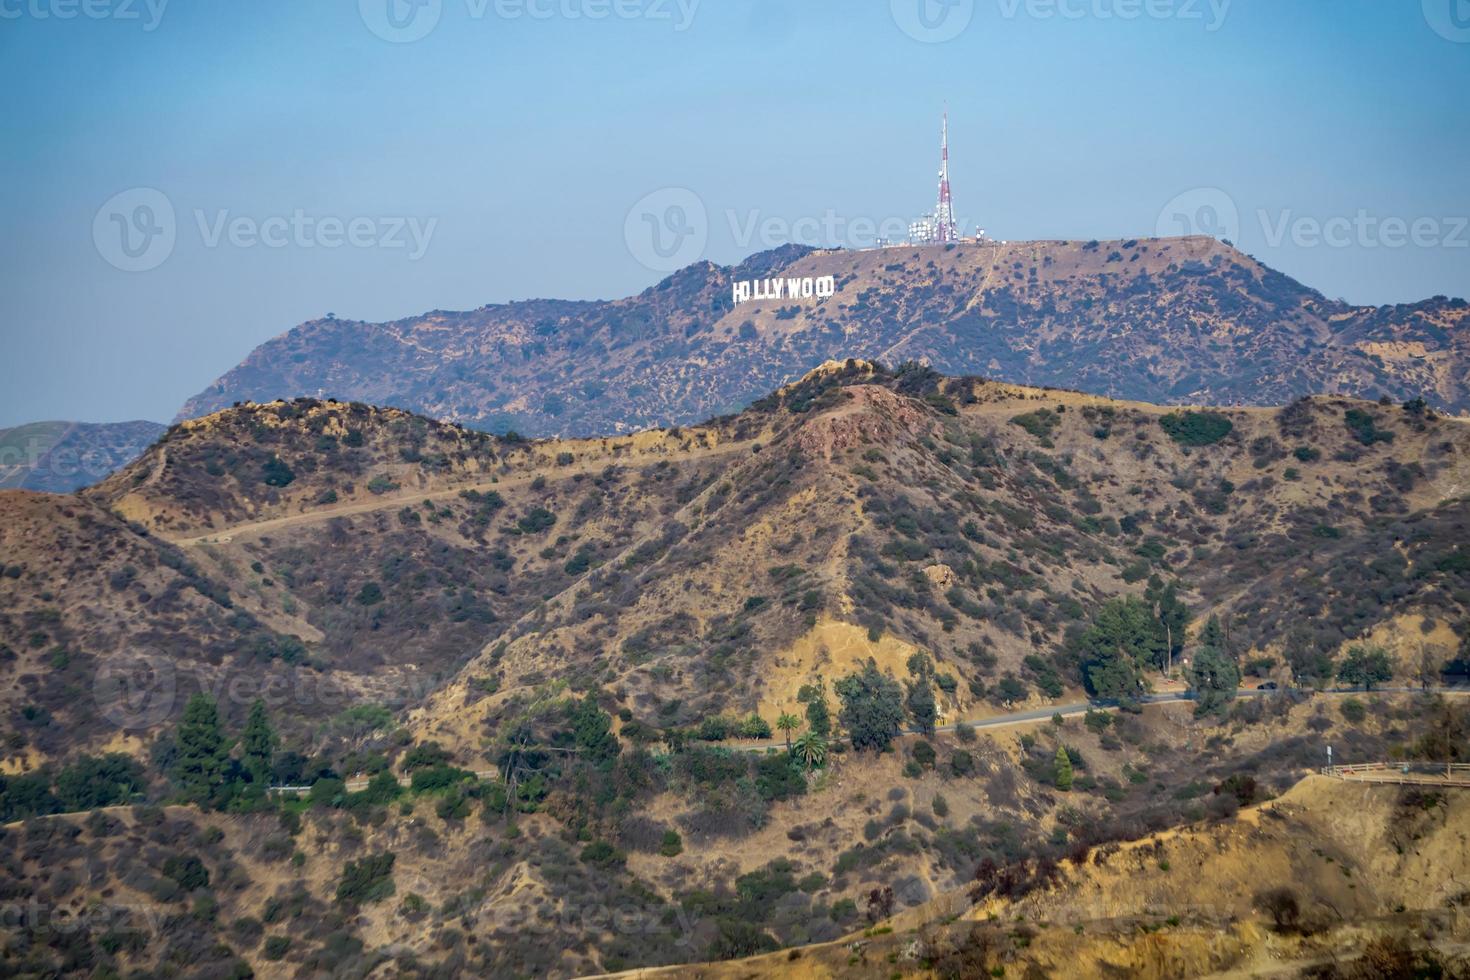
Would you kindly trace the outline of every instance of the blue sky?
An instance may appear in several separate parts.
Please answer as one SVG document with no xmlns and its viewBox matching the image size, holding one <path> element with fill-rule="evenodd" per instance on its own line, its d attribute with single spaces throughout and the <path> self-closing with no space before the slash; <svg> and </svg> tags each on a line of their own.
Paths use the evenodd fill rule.
<svg viewBox="0 0 1470 980">
<path fill-rule="evenodd" d="M 686 253 L 732 262 L 791 233 L 861 245 L 870 225 L 906 218 L 933 205 L 939 109 L 949 103 L 956 209 L 966 224 L 1008 239 L 1134 237 L 1183 223 L 1222 229 L 1248 252 L 1331 296 L 1372 304 L 1470 292 L 1470 62 L 1470 0 L 622 0 L 238 0 L 232 3 L 84 0 L 0 0 L 0 81 L 10 95 L 0 121 L 0 286 L 7 357 L 0 359 L 0 426 L 44 418 L 161 420 L 265 339 L 324 312 L 372 321 L 536 296 L 580 298 L 626 296 L 661 278 L 661 258 L 638 241 L 638 201 L 685 203 Z"/>
</svg>

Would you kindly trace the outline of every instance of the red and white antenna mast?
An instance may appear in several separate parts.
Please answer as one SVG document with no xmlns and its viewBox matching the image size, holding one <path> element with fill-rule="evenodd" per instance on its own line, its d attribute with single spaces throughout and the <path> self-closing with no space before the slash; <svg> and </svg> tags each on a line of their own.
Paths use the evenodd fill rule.
<svg viewBox="0 0 1470 980">
<path fill-rule="evenodd" d="M 949 153 L 947 133 L 947 106 L 943 114 L 941 167 L 939 175 L 939 198 L 935 218 L 935 241 L 942 243 L 956 242 L 959 237 L 953 209 L 949 172 Z"/>
</svg>

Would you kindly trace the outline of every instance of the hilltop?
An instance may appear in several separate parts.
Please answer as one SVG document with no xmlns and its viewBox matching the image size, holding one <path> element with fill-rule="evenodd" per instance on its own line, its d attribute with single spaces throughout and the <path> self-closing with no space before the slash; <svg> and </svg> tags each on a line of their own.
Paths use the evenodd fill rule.
<svg viewBox="0 0 1470 980">
<path fill-rule="evenodd" d="M 1470 410 L 1470 306 L 1441 297 L 1410 305 L 1368 308 L 1331 300 L 1212 238 L 1093 242 L 1018 242 L 840 251 L 784 246 L 728 268 L 702 261 L 632 297 L 609 301 L 534 300 L 379 323 L 326 319 L 307 322 L 268 342 L 186 404 L 179 418 L 203 415 L 237 402 L 319 394 L 391 405 L 476 428 L 538 436 L 604 434 L 694 422 L 739 408 L 829 359 L 918 360 L 948 375 L 977 374 L 1013 383 L 1062 387 L 1159 404 L 1283 405 L 1303 395 L 1331 393 L 1401 402 L 1417 397 L 1454 414 Z M 775 276 L 834 276 L 837 294 L 821 300 L 765 300 L 732 305 L 731 282 Z"/>
<path fill-rule="evenodd" d="M 1277 799 L 1242 810 L 1232 819 L 1189 826 L 1076 853 L 1028 880 L 984 870 L 969 886 L 825 945 L 718 965 L 682 967 L 639 975 L 723 978 L 846 976 L 868 978 L 999 975 L 1157 978 L 1309 975 L 1336 978 L 1439 975 L 1463 976 L 1470 968 L 1465 951 L 1465 856 L 1460 841 L 1470 828 L 1470 812 L 1461 790 L 1442 795 L 1392 787 L 1369 788 L 1310 775 Z"/>
<path fill-rule="evenodd" d="M 13 680 L 0 695 L 4 751 L 0 807 L 0 850 L 25 894 L 58 909 L 119 902 L 165 916 L 137 946 L 89 936 L 59 951 L 30 929 L 24 958 L 39 972 L 62 958 L 135 970 L 189 961 L 203 974 L 373 971 L 558 975 L 746 956 L 772 947 L 827 942 L 974 882 L 977 872 L 1135 840 L 1279 794 L 1319 763 L 1324 738 L 1346 759 L 1465 756 L 1466 714 L 1454 698 L 1254 691 L 1204 717 L 1186 703 L 1050 718 L 1123 674 L 1177 691 L 1182 661 L 1212 644 L 1243 673 L 1243 686 L 1326 683 L 1354 643 L 1381 645 L 1399 683 L 1437 683 L 1462 646 L 1470 602 L 1470 425 L 1425 406 L 1316 397 L 1281 408 L 1177 409 L 853 360 L 829 362 L 734 414 L 694 426 L 589 440 L 500 438 L 393 409 L 313 399 L 243 404 L 175 425 L 134 463 L 82 495 L 0 494 L 0 650 Z M 312 788 L 309 799 L 274 805 L 246 796 L 218 811 L 145 805 L 88 815 L 47 815 L 87 800 L 169 800 L 185 702 L 198 691 L 212 695 L 232 740 L 258 697 L 281 737 L 268 779 Z M 837 685 L 871 664 L 901 703 L 902 728 L 1001 719 L 999 727 L 896 736 L 887 752 L 853 751 Z M 790 713 L 806 731 L 820 699 L 836 727 L 826 761 L 793 766 L 774 722 Z M 76 786 L 101 751 L 137 759 L 138 774 L 88 797 Z M 1058 757 L 1075 772 L 1068 790 L 1058 787 Z"/>
<path fill-rule="evenodd" d="M 658 730 L 706 716 L 795 711 L 801 686 L 851 671 L 871 657 L 902 678 L 914 654 L 930 656 L 942 681 L 938 713 L 946 721 L 1083 696 L 1086 671 L 1075 637 L 1110 599 L 1133 594 L 1157 603 L 1167 582 L 1201 622 L 1217 614 L 1235 651 L 1261 661 L 1259 675 L 1308 671 L 1359 639 L 1385 643 L 1410 677 L 1427 651 L 1448 661 L 1469 608 L 1464 581 L 1470 426 L 1425 409 L 1317 398 L 1282 408 L 1189 412 L 851 361 L 830 364 L 733 416 L 695 427 L 607 439 L 532 441 L 498 438 L 389 409 L 308 399 L 244 406 L 176 425 L 137 461 L 70 504 L 7 497 L 7 512 L 48 511 L 49 521 L 8 521 L 9 611 L 0 640 L 32 657 L 70 641 L 80 666 L 147 636 L 142 652 L 223 644 L 193 635 L 193 620 L 170 618 L 140 569 L 175 566 L 235 624 L 232 656 L 208 655 L 210 677 L 249 666 L 329 676 L 355 690 L 389 690 L 424 735 L 468 750 L 549 677 L 606 689 L 629 719 Z M 45 707 L 62 717 L 82 708 L 48 696 Z M 54 634 L 35 644 L 34 618 L 55 622 Z M 83 541 L 115 560 L 79 562 Z"/>
</svg>

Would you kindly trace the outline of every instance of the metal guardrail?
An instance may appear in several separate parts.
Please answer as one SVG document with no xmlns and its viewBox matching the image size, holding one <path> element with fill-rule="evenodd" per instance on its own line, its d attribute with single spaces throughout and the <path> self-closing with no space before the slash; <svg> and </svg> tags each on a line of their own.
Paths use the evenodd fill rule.
<svg viewBox="0 0 1470 980">
<path fill-rule="evenodd" d="M 1324 767 L 1319 771 L 1322 775 L 1350 781 L 1443 786 L 1470 787 L 1470 764 L 1459 763 L 1376 762 Z"/>
<path fill-rule="evenodd" d="M 371 777 L 358 776 L 344 781 L 344 791 L 349 792 L 360 792 L 368 787 Z M 288 793 L 307 794 L 311 793 L 312 785 L 304 786 L 272 786 L 268 788 L 268 792 L 274 794 L 284 794 Z M 499 779 L 500 775 L 498 768 L 489 770 L 473 771 L 472 774 L 476 780 L 494 780 Z M 407 788 L 412 786 L 412 776 L 399 776 L 398 780 L 399 786 Z"/>
</svg>

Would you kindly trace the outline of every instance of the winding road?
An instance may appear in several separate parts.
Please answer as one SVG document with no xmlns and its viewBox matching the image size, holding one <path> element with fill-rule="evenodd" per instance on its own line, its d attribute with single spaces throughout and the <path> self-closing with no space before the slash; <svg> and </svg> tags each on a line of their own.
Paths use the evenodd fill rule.
<svg viewBox="0 0 1470 980">
<path fill-rule="evenodd" d="M 982 719 L 952 723 L 936 727 L 935 732 L 953 732 L 959 725 L 967 725 L 975 730 L 996 729 L 1048 720 L 1058 715 L 1065 717 L 1080 715 L 1090 711 L 1116 711 L 1117 704 L 1103 701 L 1086 701 L 987 717 Z M 1237 692 L 1237 697 L 1265 697 L 1288 693 L 1333 696 L 1380 694 L 1424 693 L 1457 696 L 1470 695 L 1470 684 L 1427 688 L 1391 687 L 1366 691 L 1357 688 L 1303 689 L 1243 689 Z M 761 753 L 780 749 L 782 745 L 777 739 L 768 740 L 714 743 L 718 747 L 740 752 Z M 1188 691 L 1146 695 L 1139 699 L 1144 706 L 1193 701 Z M 348 792 L 357 792 L 367 788 L 369 777 L 357 776 L 346 781 L 345 787 Z M 277 793 L 308 793 L 311 786 L 272 786 L 269 791 Z M 482 780 L 499 778 L 498 768 L 474 772 L 475 777 Z M 901 737 L 923 735 L 922 730 L 910 728 L 900 733 Z M 399 777 L 400 786 L 410 786 L 410 777 Z M 1363 778 L 1333 773 L 1341 778 Z M 1405 781 L 1389 778 L 1370 781 Z M 1356 767 L 1336 767 L 1345 771 Z M 840 738 L 835 741 L 847 742 L 848 738 Z M 1372 764 L 1380 767 L 1388 764 Z"/>
</svg>

